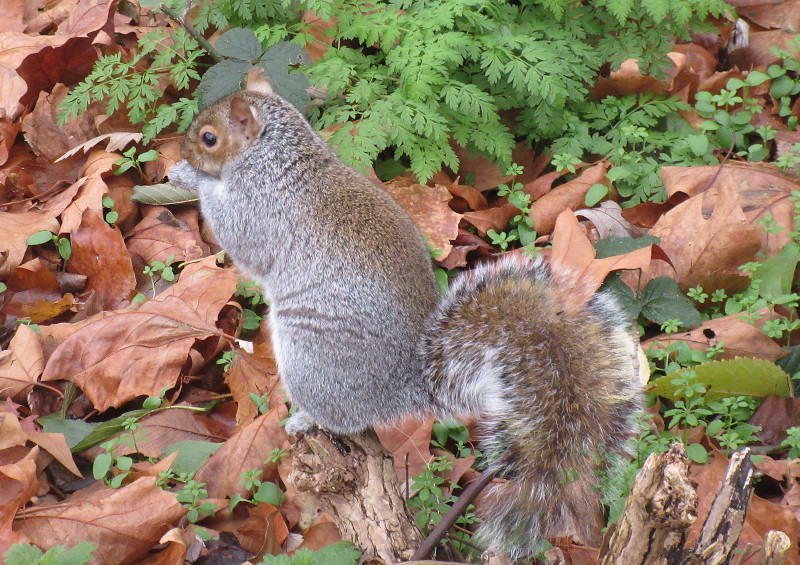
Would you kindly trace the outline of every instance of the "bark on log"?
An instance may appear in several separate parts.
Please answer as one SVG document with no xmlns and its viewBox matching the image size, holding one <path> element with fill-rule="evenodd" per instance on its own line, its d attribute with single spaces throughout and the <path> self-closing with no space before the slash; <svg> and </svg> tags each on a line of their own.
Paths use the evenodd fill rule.
<svg viewBox="0 0 800 565">
<path fill-rule="evenodd" d="M 696 519 L 698 501 L 695 489 L 688 477 L 688 466 L 684 446 L 680 443 L 674 443 L 666 454 L 651 454 L 636 479 L 619 521 L 614 525 L 601 550 L 601 565 L 673 563 L 682 550 L 687 530 Z"/>
<path fill-rule="evenodd" d="M 343 539 L 350 541 L 363 552 L 365 560 L 377 558 L 387 563 L 395 563 L 411 557 L 423 538 L 404 502 L 391 457 L 384 449 L 372 431 L 352 436 L 332 436 L 314 427 L 295 441 L 293 448 L 294 469 L 288 479 L 300 491 L 312 493 L 320 500 L 322 506 L 333 518 Z"/>
<path fill-rule="evenodd" d="M 766 533 L 764 545 L 759 554 L 757 565 L 783 565 L 786 559 L 786 555 L 790 547 L 791 543 L 789 537 L 782 531 L 773 530 Z"/>
<path fill-rule="evenodd" d="M 692 565 L 720 565 L 728 563 L 735 548 L 744 526 L 744 521 L 753 489 L 751 482 L 753 471 L 749 449 L 745 449 L 736 452 L 731 456 L 724 480 L 720 485 L 702 529 L 699 541 L 687 558 L 686 563 Z"/>
</svg>

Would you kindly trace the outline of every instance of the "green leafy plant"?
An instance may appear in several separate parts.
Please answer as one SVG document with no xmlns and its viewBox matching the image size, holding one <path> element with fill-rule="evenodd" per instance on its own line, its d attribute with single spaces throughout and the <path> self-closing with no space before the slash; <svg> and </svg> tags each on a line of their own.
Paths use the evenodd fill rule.
<svg viewBox="0 0 800 565">
<path fill-rule="evenodd" d="M 609 96 L 598 101 L 575 103 L 566 117 L 565 131 L 555 139 L 551 148 L 553 155 L 552 164 L 559 170 L 576 171 L 575 167 L 586 158 L 605 157 L 614 165 L 607 174 L 626 204 L 630 205 L 646 201 L 663 201 L 666 197 L 659 171 L 663 163 L 690 165 L 716 161 L 704 148 L 699 153 L 689 144 L 691 126 L 677 115 L 677 111 L 690 109 L 688 105 L 677 98 L 650 94 L 637 94 L 623 97 Z M 607 186 L 595 185 L 587 196 L 587 205 L 591 206 L 607 193 Z"/>
<path fill-rule="evenodd" d="M 188 509 L 187 520 L 192 523 L 199 521 L 203 517 L 209 515 L 213 516 L 216 511 L 216 504 L 209 502 L 201 502 L 208 498 L 208 493 L 205 488 L 205 483 L 201 483 L 192 479 L 187 481 L 183 488 L 175 494 L 178 502 Z"/>
<path fill-rule="evenodd" d="M 236 353 L 232 350 L 222 352 L 219 359 L 215 363 L 222 366 L 224 372 L 228 372 L 230 369 L 233 362 L 234 362 Z"/>
<path fill-rule="evenodd" d="M 113 453 L 119 447 L 125 447 L 134 448 L 138 453 L 137 441 L 143 441 L 145 437 L 143 431 L 139 430 L 141 426 L 136 417 L 129 417 L 122 424 L 123 433 L 118 436 L 100 444 L 100 446 L 105 452 L 98 455 L 93 462 L 93 477 L 97 480 L 103 480 L 113 488 L 119 488 L 127 477 L 130 476 L 134 459 L 129 456 L 118 456 Z"/>
<path fill-rule="evenodd" d="M 445 488 L 459 488 L 454 483 L 447 485 L 443 473 L 453 470 L 453 464 L 445 457 L 438 457 L 427 464 L 424 471 L 412 479 L 411 489 L 414 494 L 407 501 L 408 508 L 414 513 L 416 523 L 423 531 L 427 531 L 440 522 L 442 518 L 448 511 L 457 497 L 453 494 L 445 496 Z M 474 506 L 470 505 L 456 523 L 464 527 L 480 521 L 474 513 Z M 460 542 L 468 541 L 468 537 L 463 532 L 457 531 L 450 536 L 451 540 L 460 551 L 474 551 L 471 547 Z"/>
<path fill-rule="evenodd" d="M 470 456 L 480 456 L 480 452 L 474 449 L 470 443 L 470 436 L 469 431 L 462 423 L 455 421 L 451 421 L 443 422 L 437 421 L 433 424 L 431 445 L 449 451 L 459 458 Z"/>
<path fill-rule="evenodd" d="M 187 97 L 159 105 L 162 83 L 158 78 L 166 75 L 178 90 L 187 91 L 192 81 L 200 78 L 198 61 L 206 50 L 218 61 L 204 74 L 198 90 L 201 106 L 238 89 L 245 72 L 254 64 L 264 69 L 279 93 L 304 109 L 306 74 L 314 86 L 326 90 L 327 98 L 311 117 L 319 128 L 339 126 L 329 140 L 345 161 L 364 170 L 388 149 L 395 163 L 407 162 L 422 182 L 446 165 L 457 171 L 459 163 L 450 140 L 508 166 L 516 134 L 534 141 L 556 138 L 569 132 L 597 69 L 608 61 L 616 68 L 625 58 L 636 57 L 643 71 L 660 71 L 673 38 L 685 38 L 709 16 L 718 16 L 730 10 L 722 0 L 678 1 L 663 4 L 601 1 L 578 3 L 561 0 L 540 3 L 511 4 L 497 0 L 368 3 L 361 0 L 334 2 L 327 0 L 202 3 L 190 23 L 178 16 L 184 2 L 170 0 L 163 9 L 184 27 L 168 33 L 154 32 L 139 40 L 138 52 L 127 60 L 119 53 L 102 57 L 91 74 L 62 103 L 59 120 L 85 111 L 91 102 L 106 100 L 109 115 L 125 105 L 131 123 L 144 123 L 145 143 L 173 123 L 184 130 L 198 106 Z M 306 61 L 300 48 L 316 40 L 299 16 L 306 9 L 314 10 L 322 19 L 334 19 L 333 43 L 321 58 L 298 73 L 288 70 Z M 212 47 L 199 35 L 210 27 L 228 29 Z M 517 110 L 511 131 L 499 118 L 506 110 Z M 642 133 L 631 129 L 625 134 L 633 141 Z"/>
<path fill-rule="evenodd" d="M 113 199 L 109 196 L 105 195 L 102 199 L 102 204 L 104 208 L 108 210 L 104 216 L 105 220 L 109 225 L 113 225 L 119 219 L 119 214 L 114 209 L 115 204 Z"/>
<path fill-rule="evenodd" d="M 243 306 L 242 311 L 242 329 L 250 331 L 258 329 L 263 318 L 253 310 L 255 308 L 267 304 L 261 288 L 255 281 L 239 277 L 237 281 L 237 286 L 235 296 L 241 299 L 240 301 L 250 307 Z"/>
<path fill-rule="evenodd" d="M 258 565 L 357 565 L 361 555 L 350 542 L 337 542 L 313 552 L 305 548 L 295 551 L 292 556 L 284 555 L 266 555 Z"/>
<path fill-rule="evenodd" d="M 16 321 L 17 324 L 22 324 L 26 325 L 31 328 L 34 332 L 38 334 L 40 333 L 40 329 L 38 324 L 33 323 L 31 319 L 26 317 L 27 318 L 18 318 Z"/>
<path fill-rule="evenodd" d="M 498 2 L 455 3 L 449 0 L 422 3 L 402 2 L 377 5 L 354 1 L 335 4 L 319 0 L 307 4 L 323 17 L 336 17 L 339 24 L 337 37 L 350 41 L 336 45 L 307 70 L 313 84 L 327 86 L 329 98 L 314 120 L 322 127 L 344 124 L 330 139 L 341 156 L 352 165 L 368 166 L 384 149 L 394 149 L 394 159 L 406 158 L 415 174 L 424 182 L 444 164 L 455 170 L 459 167 L 449 139 L 480 152 L 506 165 L 515 139 L 499 119 L 500 111 L 517 107 L 515 132 L 532 140 L 556 138 L 567 130 L 572 106 L 584 102 L 586 86 L 601 65 L 609 60 L 614 67 L 629 57 L 636 57 L 644 70 L 661 67 L 670 38 L 687 34 L 682 26 L 695 24 L 711 14 L 720 14 L 728 9 L 722 2 L 674 3 L 660 5 L 611 2 L 571 3 L 563 1 L 514 5 Z"/>
<path fill-rule="evenodd" d="M 148 265 L 143 268 L 143 274 L 147 275 L 150 278 L 153 298 L 156 294 L 155 283 L 155 275 L 159 275 L 161 279 L 171 282 L 175 280 L 175 273 L 172 264 L 174 261 L 174 256 L 172 253 L 165 262 L 159 261 L 153 261 Z"/>
<path fill-rule="evenodd" d="M 81 542 L 68 549 L 63 545 L 57 545 L 44 552 L 36 546 L 27 544 L 15 544 L 2 555 L 5 565 L 87 565 L 91 560 L 96 546 L 89 542 Z"/>
<path fill-rule="evenodd" d="M 614 274 L 608 278 L 603 287 L 616 296 L 620 304 L 630 318 L 642 318 L 663 326 L 673 332 L 682 327 L 692 327 L 700 325 L 702 319 L 700 314 L 694 306 L 681 291 L 675 280 L 665 276 L 656 277 L 647 283 L 642 291 L 636 292 L 623 282 L 618 275 Z"/>
<path fill-rule="evenodd" d="M 701 131 L 705 132 L 711 144 L 726 151 L 732 149 L 741 157 L 754 161 L 764 160 L 770 153 L 765 143 L 775 138 L 775 130 L 765 126 L 758 129 L 751 123 L 755 115 L 764 109 L 755 99 L 748 97 L 749 89 L 769 81 L 769 76 L 758 71 L 751 71 L 744 79 L 734 78 L 729 79 L 724 89 L 718 94 L 702 91 L 697 93 L 695 108 L 700 116 L 708 119 L 700 124 Z M 749 134 L 755 133 L 761 138 L 759 142 L 750 143 Z"/>
<path fill-rule="evenodd" d="M 260 414 L 266 413 L 269 409 L 268 396 L 266 393 L 262 395 L 258 395 L 254 393 L 247 393 L 250 399 L 256 406 Z"/>
<path fill-rule="evenodd" d="M 516 182 L 512 179 L 511 185 L 503 184 L 498 187 L 498 196 L 507 197 L 509 203 L 515 206 L 520 212 L 509 221 L 509 230 L 499 233 L 492 229 L 487 230 L 487 235 L 490 239 L 492 244 L 500 247 L 503 251 L 507 250 L 511 242 L 518 241 L 527 249 L 531 249 L 536 238 L 537 234 L 534 228 L 533 221 L 530 217 L 531 195 L 524 191 L 522 183 Z M 514 176 L 521 175 L 524 169 L 519 164 L 512 164 L 505 174 Z"/>
<path fill-rule="evenodd" d="M 123 151 L 123 157 L 114 162 L 115 167 L 114 174 L 116 175 L 120 175 L 132 168 L 136 169 L 142 175 L 142 163 L 158 160 L 158 152 L 155 150 L 149 150 L 137 155 L 136 152 L 137 151 L 136 147 L 132 147 L 127 150 Z"/>
<path fill-rule="evenodd" d="M 50 232 L 46 230 L 42 230 L 34 233 L 25 240 L 28 245 L 40 245 L 52 242 L 55 246 L 60 256 L 63 260 L 69 260 L 72 254 L 72 249 L 70 239 L 66 237 L 60 237 L 56 234 Z"/>
<path fill-rule="evenodd" d="M 251 469 L 242 473 L 240 482 L 246 490 L 252 493 L 251 498 L 247 499 L 236 493 L 231 497 L 230 506 L 231 511 L 239 503 L 243 501 L 255 503 L 268 503 L 276 507 L 281 506 L 285 499 L 285 493 L 273 482 L 260 480 L 259 478 L 262 473 L 261 469 Z"/>
<path fill-rule="evenodd" d="M 787 436 L 788 437 L 781 442 L 781 447 L 788 447 L 787 459 L 793 460 L 799 458 L 800 458 L 800 427 L 791 427 L 786 430 Z"/>
<path fill-rule="evenodd" d="M 110 116 L 124 107 L 131 124 L 143 123 L 144 143 L 150 141 L 167 126 L 177 122 L 181 130 L 187 128 L 197 110 L 197 102 L 185 96 L 172 103 L 158 103 L 163 93 L 159 77 L 168 76 L 171 82 L 180 90 L 188 89 L 191 81 L 200 79 L 197 60 L 206 54 L 184 29 L 176 29 L 169 32 L 158 30 L 150 33 L 138 40 L 138 53 L 129 59 L 119 52 L 101 57 L 85 80 L 71 89 L 59 107 L 57 122 L 61 126 L 71 117 L 85 112 L 93 102 L 104 102 L 106 114 Z M 128 167 L 133 166 L 133 155 L 126 152 Z"/>
</svg>

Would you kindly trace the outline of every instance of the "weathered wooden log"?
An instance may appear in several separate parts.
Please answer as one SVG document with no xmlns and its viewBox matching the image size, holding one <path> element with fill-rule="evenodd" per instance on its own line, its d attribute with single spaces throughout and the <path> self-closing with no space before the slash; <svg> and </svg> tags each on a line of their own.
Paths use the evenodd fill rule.
<svg viewBox="0 0 800 565">
<path fill-rule="evenodd" d="M 293 447 L 294 470 L 289 474 L 289 481 L 300 491 L 311 493 L 319 499 L 322 508 L 331 515 L 343 539 L 350 541 L 363 552 L 365 560 L 377 558 L 387 563 L 395 563 L 409 558 L 424 539 L 404 501 L 391 457 L 382 446 L 372 431 L 352 436 L 332 436 L 314 427 L 296 440 Z"/>
<path fill-rule="evenodd" d="M 749 449 L 744 449 L 736 452 L 731 456 L 725 477 L 720 485 L 703 526 L 699 540 L 696 545 L 689 553 L 685 562 L 691 565 L 721 565 L 729 562 L 743 528 L 747 509 L 749 505 L 753 489 L 751 482 L 753 471 Z"/>
<path fill-rule="evenodd" d="M 783 531 L 772 530 L 767 533 L 765 537 L 764 545 L 759 553 L 759 557 L 756 565 L 782 565 L 785 563 L 788 551 L 791 545 L 789 537 Z"/>
<path fill-rule="evenodd" d="M 601 550 L 601 565 L 627 564 L 632 565 L 662 563 L 673 563 L 680 557 L 688 529 L 697 518 L 697 497 L 695 489 L 688 476 L 688 462 L 683 444 L 675 443 L 666 454 L 651 454 L 638 474 L 621 516 L 608 535 Z"/>
</svg>

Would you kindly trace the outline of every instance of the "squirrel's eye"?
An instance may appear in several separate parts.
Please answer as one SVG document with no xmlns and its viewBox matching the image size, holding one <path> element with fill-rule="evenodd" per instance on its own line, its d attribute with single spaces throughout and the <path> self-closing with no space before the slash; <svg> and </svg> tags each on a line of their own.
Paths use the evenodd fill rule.
<svg viewBox="0 0 800 565">
<path fill-rule="evenodd" d="M 203 144 L 210 148 L 211 147 L 215 146 L 218 140 L 217 136 L 214 133 L 206 132 L 201 135 L 201 137 Z"/>
</svg>

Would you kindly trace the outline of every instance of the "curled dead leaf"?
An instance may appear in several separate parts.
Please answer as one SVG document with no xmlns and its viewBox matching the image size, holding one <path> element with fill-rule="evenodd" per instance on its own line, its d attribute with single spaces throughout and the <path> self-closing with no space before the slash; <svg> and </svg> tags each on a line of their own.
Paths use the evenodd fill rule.
<svg viewBox="0 0 800 565">
<path fill-rule="evenodd" d="M 141 395 L 159 395 L 162 389 L 174 385 L 196 340 L 218 334 L 215 323 L 220 311 L 236 289 L 236 273 L 216 267 L 212 258 L 187 266 L 176 283 L 153 299 L 109 314 L 102 314 L 80 324 L 78 329 L 57 346 L 48 360 L 42 377 L 43 381 L 68 380 L 76 383 L 100 412 Z"/>
<path fill-rule="evenodd" d="M 56 504 L 35 506 L 18 511 L 13 527 L 28 536 L 34 543 L 45 550 L 57 545 L 72 546 L 82 541 L 92 542 L 96 547 L 91 563 L 129 563 L 145 555 L 160 538 L 186 513 L 186 509 L 177 501 L 175 494 L 161 489 L 156 483 L 156 477 L 144 477 L 116 490 L 99 482 L 79 491 Z"/>
</svg>

